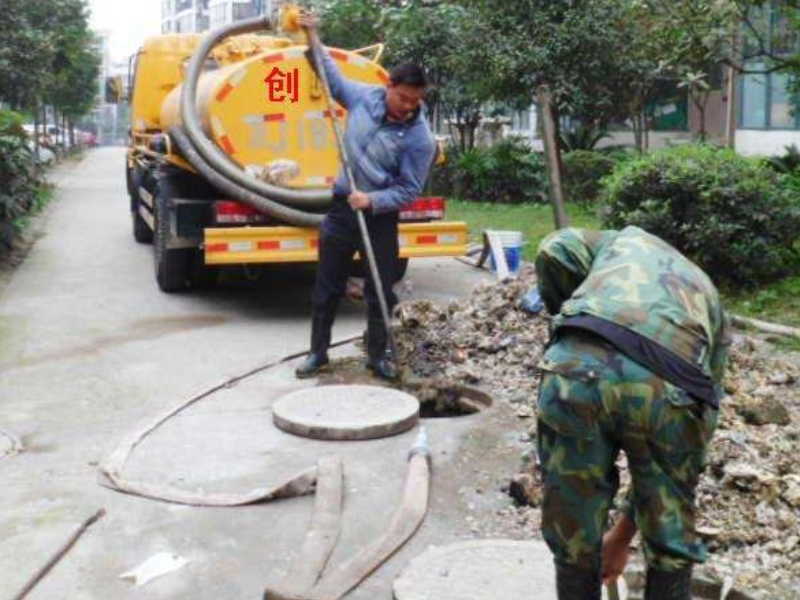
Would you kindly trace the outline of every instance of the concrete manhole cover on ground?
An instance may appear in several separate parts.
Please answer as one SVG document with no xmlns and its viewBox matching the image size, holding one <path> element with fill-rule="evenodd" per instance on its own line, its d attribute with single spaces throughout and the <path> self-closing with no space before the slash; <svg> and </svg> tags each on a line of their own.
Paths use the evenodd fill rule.
<svg viewBox="0 0 800 600">
<path fill-rule="evenodd" d="M 502 598 L 506 600 L 553 600 L 557 598 L 552 554 L 544 543 L 504 540 L 485 540 L 464 542 L 442 547 L 433 546 L 421 555 L 411 561 L 393 584 L 394 600 L 456 600 Z"/>
<path fill-rule="evenodd" d="M 334 385 L 303 389 L 291 393 L 277 401 L 273 407 L 273 420 L 277 427 L 292 434 L 323 440 L 359 440 L 385 437 L 403 432 L 413 427 L 419 420 L 419 402 L 414 396 L 391 388 L 363 385 Z"/>
</svg>

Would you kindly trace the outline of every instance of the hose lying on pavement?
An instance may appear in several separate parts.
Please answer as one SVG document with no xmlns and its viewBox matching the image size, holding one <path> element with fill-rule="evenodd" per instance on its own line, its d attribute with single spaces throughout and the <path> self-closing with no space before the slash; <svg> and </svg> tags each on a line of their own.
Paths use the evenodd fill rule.
<svg viewBox="0 0 800 600">
<path fill-rule="evenodd" d="M 302 351 L 253 369 L 244 374 L 230 379 L 204 392 L 193 397 L 155 419 L 141 430 L 134 431 L 123 440 L 106 460 L 102 462 L 98 468 L 98 480 L 101 485 L 125 493 L 181 504 L 200 506 L 238 506 L 275 499 L 298 496 L 313 493 L 317 475 L 317 467 L 312 467 L 299 473 L 282 484 L 272 488 L 260 488 L 244 493 L 230 494 L 191 492 L 173 486 L 137 481 L 125 478 L 122 474 L 126 463 L 135 448 L 149 435 L 168 420 L 191 406 L 221 390 L 226 389 L 258 373 L 281 364 L 307 355 L 309 351 Z M 341 346 L 361 339 L 361 335 L 335 342 L 331 347 Z"/>
<path fill-rule="evenodd" d="M 402 499 L 388 526 L 380 538 L 365 546 L 349 559 L 322 577 L 316 585 L 305 590 L 298 590 L 296 586 L 287 587 L 283 586 L 267 587 L 262 600 L 339 600 L 385 562 L 410 539 L 420 526 L 427 511 L 430 489 L 430 451 L 424 426 L 422 427 L 417 439 L 408 456 L 408 466 Z M 306 558 L 301 554 L 300 559 Z"/>
</svg>

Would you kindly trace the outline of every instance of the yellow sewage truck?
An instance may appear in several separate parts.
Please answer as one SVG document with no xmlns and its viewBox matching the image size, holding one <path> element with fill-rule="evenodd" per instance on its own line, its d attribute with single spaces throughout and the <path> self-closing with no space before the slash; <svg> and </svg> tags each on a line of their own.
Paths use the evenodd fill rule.
<svg viewBox="0 0 800 600">
<path fill-rule="evenodd" d="M 340 166 L 331 117 L 347 118 L 341 106 L 331 116 L 322 86 L 306 55 L 307 41 L 296 25 L 296 8 L 287 7 L 277 20 L 284 37 L 259 33 L 275 27 L 265 17 L 243 21 L 202 36 L 195 33 L 149 37 L 132 61 L 130 141 L 126 157 L 126 176 L 135 241 L 153 244 L 156 281 L 163 292 L 171 292 L 214 282 L 219 266 L 314 262 L 318 254 L 318 227 L 332 200 L 331 186 Z M 420 198 L 400 214 L 400 258 L 464 255 L 468 233 L 464 223 L 444 221 L 445 204 L 443 198 Z M 388 75 L 379 63 L 382 45 L 356 50 L 328 49 L 346 77 L 369 84 L 386 84 Z"/>
</svg>

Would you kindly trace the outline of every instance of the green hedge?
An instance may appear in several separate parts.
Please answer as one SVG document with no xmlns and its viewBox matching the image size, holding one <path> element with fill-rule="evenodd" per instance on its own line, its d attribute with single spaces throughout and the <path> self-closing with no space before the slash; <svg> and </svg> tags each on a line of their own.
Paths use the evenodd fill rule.
<svg viewBox="0 0 800 600">
<path fill-rule="evenodd" d="M 585 150 L 575 150 L 562 155 L 564 192 L 567 200 L 587 207 L 594 204 L 602 192 L 601 179 L 612 172 L 617 162 L 613 157 L 605 153 Z"/>
<path fill-rule="evenodd" d="M 604 225 L 611 228 L 621 228 L 630 224 L 639 226 L 668 241 L 700 265 L 718 283 L 740 286 L 749 286 L 774 280 L 798 269 L 798 255 L 796 245 L 800 236 L 800 209 L 797 193 L 791 190 L 786 178 L 765 167 L 762 161 L 741 157 L 730 150 L 704 145 L 688 145 L 660 151 L 621 163 L 605 181 L 603 215 Z"/>
<path fill-rule="evenodd" d="M 436 193 L 472 201 L 513 204 L 527 202 L 547 202 L 547 182 L 544 161 L 540 154 L 531 151 L 530 147 L 523 141 L 515 138 L 507 138 L 488 148 L 475 148 L 461 153 L 451 148 L 447 153 L 448 159 L 447 166 L 434 168 L 433 187 Z"/>
<path fill-rule="evenodd" d="M 41 177 L 32 152 L 28 146 L 28 138 L 22 127 L 22 117 L 18 113 L 0 109 L 0 245 L 10 246 L 18 231 L 18 224 L 23 217 L 37 207 L 42 183 Z"/>
</svg>

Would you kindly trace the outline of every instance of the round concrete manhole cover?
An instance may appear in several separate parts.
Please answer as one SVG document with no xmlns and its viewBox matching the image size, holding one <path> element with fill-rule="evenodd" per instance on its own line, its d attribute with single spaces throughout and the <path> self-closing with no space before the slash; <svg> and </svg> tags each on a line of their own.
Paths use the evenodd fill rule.
<svg viewBox="0 0 800 600">
<path fill-rule="evenodd" d="M 463 600 L 467 598 L 502 598 L 506 600 L 556 600 L 555 575 L 552 555 L 544 543 L 504 540 L 484 540 L 458 543 L 442 547 L 433 546 L 410 562 L 393 584 L 394 600 Z"/>
<path fill-rule="evenodd" d="M 412 428 L 419 421 L 419 402 L 414 396 L 391 388 L 365 385 L 335 385 L 303 389 L 291 393 L 277 401 L 273 407 L 273 420 L 277 427 L 292 434 L 323 440 L 360 440 L 391 436 Z"/>
</svg>

